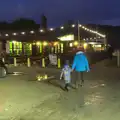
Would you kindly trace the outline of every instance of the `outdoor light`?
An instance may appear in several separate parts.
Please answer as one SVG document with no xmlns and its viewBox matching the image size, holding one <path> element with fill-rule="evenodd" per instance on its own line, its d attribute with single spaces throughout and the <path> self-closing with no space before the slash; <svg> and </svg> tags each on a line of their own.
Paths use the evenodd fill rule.
<svg viewBox="0 0 120 120">
<path fill-rule="evenodd" d="M 30 31 L 31 34 L 35 33 L 33 32 L 35 31 Z"/>
<path fill-rule="evenodd" d="M 72 26 L 73 27 L 75 27 L 74 23 Z"/>
<path fill-rule="evenodd" d="M 58 45 L 58 42 L 56 42 L 55 41 L 54 46 Z"/>
<path fill-rule="evenodd" d="M 26 32 L 22 32 L 20 33 L 24 35 L 25 33 Z"/>
<path fill-rule="evenodd" d="M 63 25 L 61 28 L 62 29 L 64 29 Z"/>
<path fill-rule="evenodd" d="M 47 46 L 48 43 L 47 42 L 43 42 L 43 45 L 46 46 Z"/>
<path fill-rule="evenodd" d="M 74 45 L 77 46 L 78 44 L 77 40 L 76 42 L 75 40 Z"/>
<path fill-rule="evenodd" d="M 70 47 L 74 46 L 73 45 L 73 43 L 70 43 Z"/>
<path fill-rule="evenodd" d="M 83 25 L 79 24 L 79 28 L 80 27 Z"/>
<path fill-rule="evenodd" d="M 17 43 L 15 42 L 17 41 L 12 41 L 13 44 Z"/>
<path fill-rule="evenodd" d="M 5 36 L 10 36 L 7 34 L 5 34 Z"/>
<path fill-rule="evenodd" d="M 53 31 L 53 28 L 50 28 L 50 31 Z"/>
<path fill-rule="evenodd" d="M 42 28 L 40 31 L 41 32 L 43 32 Z"/>
<path fill-rule="evenodd" d="M 13 35 L 17 35 L 17 33 L 13 33 Z"/>
<path fill-rule="evenodd" d="M 35 43 L 39 46 L 40 44 L 40 42 Z"/>
<path fill-rule="evenodd" d="M 83 29 L 86 27 L 82 26 Z"/>
<path fill-rule="evenodd" d="M 84 43 L 83 47 L 84 45 L 84 49 L 86 49 L 88 44 L 86 43 Z"/>
</svg>

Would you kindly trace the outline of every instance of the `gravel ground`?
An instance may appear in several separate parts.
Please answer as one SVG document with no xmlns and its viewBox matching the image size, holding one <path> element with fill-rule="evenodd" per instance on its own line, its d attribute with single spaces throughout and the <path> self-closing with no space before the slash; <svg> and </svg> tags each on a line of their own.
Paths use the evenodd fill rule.
<svg viewBox="0 0 120 120">
<path fill-rule="evenodd" d="M 118 68 L 111 68 L 104 66 L 104 62 L 101 62 L 97 64 L 92 66 L 92 68 L 91 72 L 85 74 L 84 78 L 85 78 L 85 86 L 76 90 L 71 88 L 69 92 L 64 91 L 58 86 L 62 83 L 57 81 L 59 76 L 60 70 L 47 68 L 43 69 L 38 67 L 33 67 L 29 68 L 25 67 L 18 67 L 14 68 L 14 67 L 9 68 L 9 72 L 16 71 L 27 73 L 25 75 L 21 75 L 17 76 L 9 75 L 5 78 L 0 79 L 0 120 L 119 120 L 120 116 L 120 84 L 119 73 L 120 69 Z M 57 78 L 51 80 L 52 84 L 50 84 L 46 82 L 39 82 L 35 81 L 35 76 L 41 72 L 45 72 L 49 74 L 49 75 L 53 75 L 53 73 L 56 77 Z M 74 78 L 74 73 L 73 75 L 73 80 Z M 63 81 L 62 84 L 63 86 Z"/>
</svg>

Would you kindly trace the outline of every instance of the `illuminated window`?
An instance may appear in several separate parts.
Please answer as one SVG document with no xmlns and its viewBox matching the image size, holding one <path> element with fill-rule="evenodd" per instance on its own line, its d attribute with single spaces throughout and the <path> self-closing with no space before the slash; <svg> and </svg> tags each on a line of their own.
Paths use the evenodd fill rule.
<svg viewBox="0 0 120 120">
<path fill-rule="evenodd" d="M 27 55 L 32 55 L 32 43 L 24 43 L 24 54 Z"/>
<path fill-rule="evenodd" d="M 63 43 L 61 43 L 61 53 L 63 53 Z"/>
<path fill-rule="evenodd" d="M 67 35 L 59 37 L 57 38 L 61 41 L 70 41 L 74 40 L 74 35 L 70 34 L 71 35 Z"/>
<path fill-rule="evenodd" d="M 15 41 L 11 41 L 10 43 L 9 41 L 10 50 L 10 54 L 17 55 L 21 54 L 22 52 L 22 43 L 20 42 Z"/>
</svg>

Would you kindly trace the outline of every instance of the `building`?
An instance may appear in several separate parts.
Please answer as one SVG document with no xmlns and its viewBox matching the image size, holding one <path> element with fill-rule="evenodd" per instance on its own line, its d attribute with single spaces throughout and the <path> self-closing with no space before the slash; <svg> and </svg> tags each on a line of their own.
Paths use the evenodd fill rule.
<svg viewBox="0 0 120 120">
<path fill-rule="evenodd" d="M 73 48 L 77 48 L 80 45 L 84 46 L 85 51 L 86 50 L 90 50 L 91 49 L 94 51 L 98 51 L 96 50 L 102 51 L 100 50 L 105 50 L 105 45 L 107 44 L 106 42 L 105 35 L 102 34 L 98 32 L 85 27 L 86 26 L 80 25 L 79 26 L 79 30 L 78 27 L 74 24 L 70 26 L 72 28 L 66 31 L 65 30 L 64 26 L 57 28 L 56 29 L 50 28 L 46 30 L 45 29 L 26 31 L 28 30 L 18 31 L 1 31 L 0 36 L 0 41 L 1 39 L 0 46 L 1 50 L 4 50 L 11 55 L 22 55 L 20 54 L 29 55 L 38 55 L 46 53 L 62 53 L 69 52 L 69 49 Z"/>
</svg>

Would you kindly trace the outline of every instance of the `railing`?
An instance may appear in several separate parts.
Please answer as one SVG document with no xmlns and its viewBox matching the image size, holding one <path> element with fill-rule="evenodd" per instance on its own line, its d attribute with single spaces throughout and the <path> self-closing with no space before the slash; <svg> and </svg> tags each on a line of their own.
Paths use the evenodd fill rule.
<svg viewBox="0 0 120 120">
<path fill-rule="evenodd" d="M 22 65 L 26 65 L 24 66 L 30 67 L 35 64 L 40 66 L 41 67 L 45 68 L 46 67 L 53 67 L 60 68 L 64 65 L 66 60 L 68 60 L 70 65 L 71 64 L 72 64 L 74 57 L 75 54 L 58 54 L 56 60 L 57 58 L 56 63 L 57 61 L 56 65 L 50 65 L 50 60 L 48 56 L 47 57 L 43 56 L 39 57 L 41 56 L 33 57 L 14 57 L 16 56 L 12 57 L 8 57 L 8 59 L 2 58 L 2 60 L 5 64 L 9 65 L 13 64 L 12 65 L 16 67 L 17 66 Z M 108 56 L 106 52 L 92 52 L 90 53 L 85 53 L 88 59 L 90 65 L 95 63 L 99 61 L 107 58 Z"/>
</svg>

